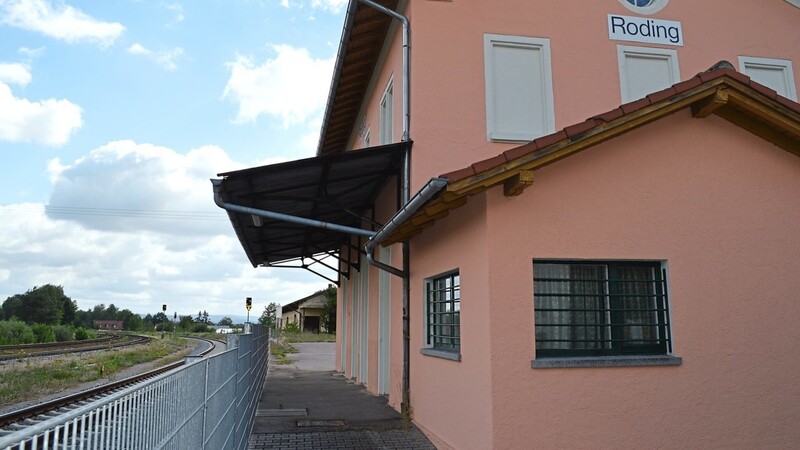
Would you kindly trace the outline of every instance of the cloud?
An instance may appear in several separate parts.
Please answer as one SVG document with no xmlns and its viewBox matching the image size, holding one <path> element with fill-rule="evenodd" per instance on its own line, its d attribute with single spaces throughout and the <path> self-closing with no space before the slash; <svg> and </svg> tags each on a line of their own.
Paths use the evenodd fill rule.
<svg viewBox="0 0 800 450">
<path fill-rule="evenodd" d="M 0 22 L 5 24 L 32 31 L 38 32 L 50 37 L 70 43 L 86 42 L 95 43 L 103 47 L 110 46 L 126 29 L 121 23 L 100 21 L 71 6 L 65 4 L 61 1 L 57 1 L 53 4 L 46 0 L 0 0 Z"/>
<path fill-rule="evenodd" d="M 171 50 L 164 50 L 155 52 L 142 46 L 141 44 L 135 43 L 128 48 L 127 50 L 129 54 L 144 56 L 160 65 L 165 69 L 169 71 L 173 71 L 177 69 L 177 65 L 174 60 L 184 54 L 184 50 L 180 47 L 177 47 Z"/>
<path fill-rule="evenodd" d="M 183 154 L 166 147 L 129 141 L 113 141 L 69 163 L 54 159 L 47 166 L 53 184 L 49 204 L 27 203 L 0 205 L 0 223 L 4 224 L 0 238 L 0 300 L 46 283 L 61 285 L 83 310 L 104 302 L 141 313 L 157 313 L 163 303 L 180 315 L 196 314 L 200 308 L 215 314 L 236 314 L 234 305 L 240 305 L 244 316 L 243 300 L 245 296 L 254 297 L 256 315 L 270 302 L 288 303 L 325 287 L 328 282 L 301 270 L 251 268 L 224 211 L 214 205 L 208 178 L 219 172 L 243 168 L 242 164 L 232 160 L 223 149 L 212 146 L 198 147 Z M 175 215 L 164 219 L 155 213 L 170 213 Z"/>
<path fill-rule="evenodd" d="M 0 82 L 25 86 L 32 80 L 30 69 L 26 64 L 18 63 L 4 63 L 0 62 Z"/>
<path fill-rule="evenodd" d="M 340 12 L 342 8 L 348 4 L 348 0 L 312 0 L 312 7 L 321 9 L 326 10 L 330 12 L 336 13 Z"/>
<path fill-rule="evenodd" d="M 333 57 L 326 59 L 316 59 L 311 57 L 307 49 L 293 47 L 289 45 L 275 45 L 271 47 L 276 54 L 275 57 L 258 64 L 251 57 L 239 56 L 235 61 L 227 64 L 231 69 L 231 74 L 222 96 L 237 103 L 239 108 L 234 122 L 239 123 L 255 122 L 259 116 L 263 114 L 279 119 L 284 127 L 300 124 L 321 114 L 326 101 L 334 61 Z"/>
<path fill-rule="evenodd" d="M 72 134 L 82 127 L 82 109 L 77 105 L 65 99 L 48 99 L 40 101 L 32 101 L 14 96 L 9 85 L 4 82 L 14 81 L 18 84 L 26 84 L 29 80 L 30 72 L 21 72 L 19 68 L 10 70 L 6 75 L 7 79 L 0 75 L 0 140 L 11 142 L 26 142 L 37 143 L 52 146 L 59 146 L 68 142 Z"/>
<path fill-rule="evenodd" d="M 214 204 L 209 180 L 218 172 L 239 169 L 241 165 L 232 161 L 221 148 L 213 146 L 200 147 L 181 154 L 169 148 L 125 140 L 111 142 L 68 164 L 56 159 L 49 161 L 48 170 L 53 186 L 47 213 L 53 219 L 75 222 L 88 229 L 123 232 L 145 231 L 179 237 L 203 235 L 207 236 L 222 233 L 229 227 L 225 213 Z M 178 237 L 173 243 L 177 246 L 183 245 Z"/>
</svg>

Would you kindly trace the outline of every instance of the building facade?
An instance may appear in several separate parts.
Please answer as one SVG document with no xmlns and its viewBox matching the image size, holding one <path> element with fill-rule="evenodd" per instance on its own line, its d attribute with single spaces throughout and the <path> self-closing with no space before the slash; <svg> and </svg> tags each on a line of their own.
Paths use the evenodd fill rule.
<svg viewBox="0 0 800 450">
<path fill-rule="evenodd" d="M 800 288 L 793 261 L 800 251 L 800 109 L 793 66 L 800 64 L 800 4 L 793 0 L 642 0 L 582 0 L 566 4 L 526 0 L 385 2 L 376 3 L 406 16 L 412 30 L 408 65 L 404 64 L 404 27 L 370 2 L 350 1 L 317 158 L 300 163 L 226 174 L 216 192 L 254 266 L 297 257 L 302 269 L 321 263 L 320 254 L 338 258 L 337 369 L 408 414 L 439 448 L 460 448 L 797 447 L 800 443 L 800 390 L 795 379 L 800 367 L 797 292 Z M 289 169 L 341 191 L 341 203 L 360 192 L 358 218 L 295 205 L 280 212 L 326 222 L 339 222 L 366 232 L 339 230 L 339 242 L 310 230 L 298 244 L 269 247 L 262 242 L 295 239 L 250 222 L 250 210 L 229 208 L 233 203 L 269 210 L 277 187 L 259 188 Z M 257 193 L 264 199 L 259 205 L 244 202 Z M 403 198 L 404 178 L 408 180 L 412 198 Z M 346 188 L 336 173 L 356 184 Z"/>
</svg>

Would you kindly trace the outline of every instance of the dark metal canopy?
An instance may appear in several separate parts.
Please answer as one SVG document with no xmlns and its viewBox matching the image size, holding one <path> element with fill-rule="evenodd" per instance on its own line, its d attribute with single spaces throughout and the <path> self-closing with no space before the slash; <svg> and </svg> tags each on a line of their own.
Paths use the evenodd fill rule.
<svg viewBox="0 0 800 450">
<path fill-rule="evenodd" d="M 403 142 L 362 150 L 345 152 L 219 174 L 223 178 L 220 191 L 222 202 L 356 228 L 378 229 L 380 225 L 370 227 L 364 223 L 371 218 L 365 216 L 374 211 L 375 198 L 387 181 L 399 175 L 403 152 L 412 142 Z M 348 233 L 227 211 L 232 225 L 252 265 L 271 265 L 295 259 L 336 252 L 352 238 Z"/>
</svg>

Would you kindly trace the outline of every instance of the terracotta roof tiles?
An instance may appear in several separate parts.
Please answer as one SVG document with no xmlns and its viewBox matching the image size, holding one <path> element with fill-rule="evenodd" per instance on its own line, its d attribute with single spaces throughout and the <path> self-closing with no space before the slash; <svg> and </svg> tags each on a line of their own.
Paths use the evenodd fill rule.
<svg viewBox="0 0 800 450">
<path fill-rule="evenodd" d="M 473 164 L 468 167 L 441 175 L 451 181 L 457 181 L 491 169 L 567 139 L 577 137 L 604 123 L 609 123 L 640 110 L 645 107 L 665 101 L 710 81 L 723 77 L 727 77 L 739 82 L 780 103 L 793 111 L 800 113 L 800 104 L 780 96 L 775 91 L 752 80 L 747 76 L 732 69 L 733 65 L 723 60 L 707 71 L 698 74 L 691 78 L 632 102 L 627 103 L 604 113 L 596 115 L 584 121 L 568 126 L 563 129 L 536 139 L 532 142 L 507 150 L 501 154 Z"/>
</svg>

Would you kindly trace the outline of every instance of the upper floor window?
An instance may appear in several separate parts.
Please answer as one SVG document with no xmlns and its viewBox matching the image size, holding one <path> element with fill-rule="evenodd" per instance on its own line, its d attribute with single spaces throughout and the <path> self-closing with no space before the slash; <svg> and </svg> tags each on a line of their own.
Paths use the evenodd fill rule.
<svg viewBox="0 0 800 450">
<path fill-rule="evenodd" d="M 768 87 L 775 90 L 778 94 L 787 98 L 797 101 L 797 94 L 792 66 L 792 62 L 788 60 L 739 56 L 739 61 L 740 71 L 755 81 Z"/>
<path fill-rule="evenodd" d="M 460 360 L 460 279 L 459 272 L 455 271 L 426 280 L 425 287 L 425 306 L 426 348 L 422 349 L 422 353 L 434 356 L 439 356 L 451 359 Z"/>
<path fill-rule="evenodd" d="M 380 127 L 379 132 L 380 140 L 380 144 L 389 144 L 393 142 L 393 82 L 391 79 L 380 101 Z"/>
<path fill-rule="evenodd" d="M 486 97 L 487 136 L 490 141 L 511 141 L 526 142 L 555 131 L 555 127 L 549 39 L 486 34 L 484 38 Z"/>
<path fill-rule="evenodd" d="M 669 0 L 619 0 L 628 9 L 641 14 L 652 14 L 659 11 L 665 7 Z"/>
<path fill-rule="evenodd" d="M 630 355 L 666 355 L 671 353 L 671 335 L 665 270 L 660 262 L 619 261 L 534 261 L 534 305 L 536 357 Z"/>
<path fill-rule="evenodd" d="M 654 92 L 664 89 L 680 81 L 677 51 L 673 49 L 668 49 L 645 47 L 638 47 L 618 45 L 618 59 L 620 75 L 621 97 L 622 103 L 634 101 Z"/>
</svg>

